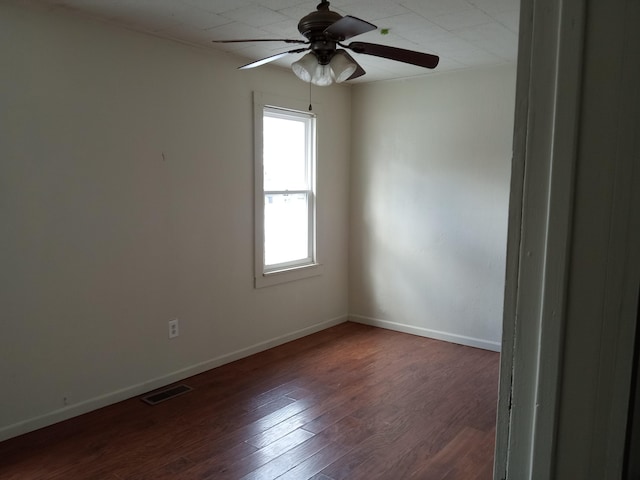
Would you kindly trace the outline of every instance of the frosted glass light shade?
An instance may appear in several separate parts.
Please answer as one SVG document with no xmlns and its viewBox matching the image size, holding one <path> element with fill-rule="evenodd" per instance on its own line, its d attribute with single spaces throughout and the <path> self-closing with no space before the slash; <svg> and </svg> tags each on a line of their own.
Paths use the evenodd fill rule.
<svg viewBox="0 0 640 480">
<path fill-rule="evenodd" d="M 349 79 L 351 75 L 355 72 L 357 65 L 348 58 L 342 51 L 336 52 L 328 65 L 321 65 L 318 61 L 318 59 L 314 53 L 308 53 L 290 66 L 296 76 L 305 82 L 310 82 L 318 86 L 327 86 L 332 84 L 334 80 L 339 83 Z"/>
<path fill-rule="evenodd" d="M 318 66 L 318 61 L 316 57 L 313 53 L 309 53 L 300 58 L 297 62 L 292 63 L 291 67 L 295 75 L 302 80 L 306 82 L 310 82 L 317 66 Z"/>
<path fill-rule="evenodd" d="M 325 86 L 332 85 L 333 81 L 331 69 L 329 65 L 323 65 L 317 64 L 313 75 L 311 81 L 314 85 L 321 86 Z"/>
<path fill-rule="evenodd" d="M 348 79 L 355 71 L 357 67 L 344 53 L 339 51 L 333 57 L 330 62 L 331 72 L 332 70 L 332 75 L 336 83 L 341 83 Z"/>
</svg>

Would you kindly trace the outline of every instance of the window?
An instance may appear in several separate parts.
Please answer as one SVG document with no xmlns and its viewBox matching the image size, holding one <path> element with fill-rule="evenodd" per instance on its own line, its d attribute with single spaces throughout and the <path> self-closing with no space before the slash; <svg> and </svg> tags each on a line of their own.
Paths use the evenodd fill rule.
<svg viewBox="0 0 640 480">
<path fill-rule="evenodd" d="M 315 197 L 316 131 L 316 119 L 314 114 L 265 102 L 257 93 L 255 102 L 256 130 L 255 176 L 256 184 L 256 270 L 255 274 L 256 288 L 284 282 L 319 274 L 316 249 L 316 201 Z"/>
</svg>

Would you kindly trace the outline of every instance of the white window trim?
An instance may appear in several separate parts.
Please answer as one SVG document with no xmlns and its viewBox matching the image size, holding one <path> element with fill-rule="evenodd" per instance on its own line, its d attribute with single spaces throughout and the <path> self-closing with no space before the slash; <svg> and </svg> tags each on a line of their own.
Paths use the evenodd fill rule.
<svg viewBox="0 0 640 480">
<path fill-rule="evenodd" d="M 317 276 L 323 274 L 323 267 L 319 260 L 319 248 L 317 240 L 317 200 L 315 184 L 316 172 L 312 172 L 312 186 L 313 198 L 310 202 L 310 208 L 314 209 L 311 217 L 313 221 L 312 230 L 313 234 L 310 242 L 312 263 L 308 263 L 270 271 L 265 271 L 264 264 L 264 196 L 263 173 L 263 141 L 262 137 L 263 127 L 263 112 L 265 107 L 292 111 L 305 112 L 307 106 L 304 101 L 285 98 L 254 91 L 254 232 L 254 269 L 255 287 L 260 288 Z M 318 106 L 314 104 L 314 113 L 317 121 Z"/>
</svg>

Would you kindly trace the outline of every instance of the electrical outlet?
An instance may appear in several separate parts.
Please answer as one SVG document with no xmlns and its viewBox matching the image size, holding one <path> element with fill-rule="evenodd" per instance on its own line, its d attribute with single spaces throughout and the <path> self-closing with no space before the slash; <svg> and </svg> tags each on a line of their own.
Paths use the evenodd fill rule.
<svg viewBox="0 0 640 480">
<path fill-rule="evenodd" d="M 179 336 L 179 323 L 178 319 L 174 319 L 170 321 L 169 320 L 168 326 L 169 324 L 169 339 L 174 338 Z"/>
</svg>

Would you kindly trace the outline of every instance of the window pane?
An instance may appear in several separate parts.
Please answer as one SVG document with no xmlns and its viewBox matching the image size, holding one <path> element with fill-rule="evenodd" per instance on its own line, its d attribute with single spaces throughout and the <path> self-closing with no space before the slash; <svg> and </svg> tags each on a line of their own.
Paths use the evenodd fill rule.
<svg viewBox="0 0 640 480">
<path fill-rule="evenodd" d="M 306 125 L 304 120 L 272 117 L 265 115 L 263 121 L 263 150 L 264 190 L 300 190 L 307 189 L 307 179 L 306 158 L 307 154 L 306 139 Z"/>
<path fill-rule="evenodd" d="M 309 257 L 308 226 L 308 194 L 293 194 L 289 195 L 277 194 L 265 194 L 264 248 L 265 256 L 264 262 L 266 266 L 306 259 Z"/>
</svg>

